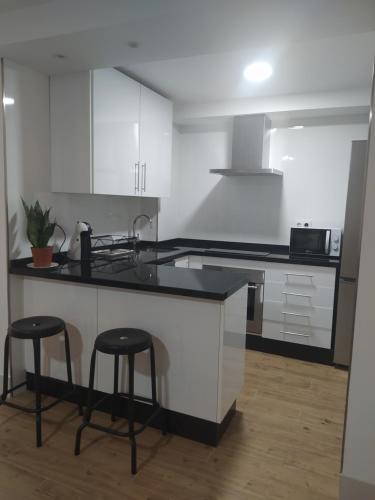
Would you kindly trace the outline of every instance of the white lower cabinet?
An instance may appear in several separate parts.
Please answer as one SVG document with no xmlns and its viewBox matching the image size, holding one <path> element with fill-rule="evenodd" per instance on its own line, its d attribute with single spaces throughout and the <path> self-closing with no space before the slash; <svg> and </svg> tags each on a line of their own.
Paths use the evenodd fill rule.
<svg viewBox="0 0 375 500">
<path fill-rule="evenodd" d="M 335 290 L 336 269 L 329 267 L 288 264 L 249 260 L 212 257 L 197 257 L 191 256 L 189 260 L 189 267 L 198 267 L 206 264 L 236 268 L 265 270 L 262 337 L 282 341 L 307 345 L 329 349 L 331 348 L 333 314 Z"/>
<path fill-rule="evenodd" d="M 98 288 L 98 331 L 121 327 L 130 327 L 144 329 L 152 335 L 155 349 L 158 394 L 164 407 L 183 413 L 214 421 L 218 418 L 218 354 L 220 350 L 221 308 L 220 302 L 197 300 L 177 296 L 106 288 Z M 139 395 L 147 397 L 151 396 L 149 353 L 144 351 L 135 357 L 135 392 Z M 97 368 L 99 390 L 113 392 L 113 357 L 99 353 Z M 126 360 L 120 367 L 120 390 L 126 390 L 128 381 Z"/>
<path fill-rule="evenodd" d="M 23 279 L 23 317 L 39 315 L 57 316 L 65 321 L 69 335 L 73 376 L 74 383 L 84 386 L 88 385 L 90 361 L 91 354 L 97 334 L 97 289 L 88 285 L 72 284 L 59 281 L 34 279 Z M 41 369 L 42 375 L 51 376 L 60 380 L 67 381 L 67 374 L 65 358 L 64 337 L 62 333 L 42 340 L 42 365 Z M 26 340 L 24 349 L 26 370 L 34 374 L 34 366 L 33 351 L 31 341 Z"/>
<path fill-rule="evenodd" d="M 331 348 L 333 312 L 334 302 L 336 272 L 335 268 L 312 266 L 304 266 L 288 264 L 267 263 L 264 293 L 263 328 L 262 336 L 271 339 L 308 345 L 327 349 Z"/>
</svg>

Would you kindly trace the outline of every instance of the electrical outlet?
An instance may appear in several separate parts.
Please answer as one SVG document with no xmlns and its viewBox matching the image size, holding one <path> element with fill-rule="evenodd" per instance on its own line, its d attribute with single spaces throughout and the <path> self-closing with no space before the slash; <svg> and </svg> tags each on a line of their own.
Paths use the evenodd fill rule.
<svg viewBox="0 0 375 500">
<path fill-rule="evenodd" d="M 305 228 L 312 227 L 312 221 L 308 219 L 298 219 L 296 222 L 296 227 Z"/>
</svg>

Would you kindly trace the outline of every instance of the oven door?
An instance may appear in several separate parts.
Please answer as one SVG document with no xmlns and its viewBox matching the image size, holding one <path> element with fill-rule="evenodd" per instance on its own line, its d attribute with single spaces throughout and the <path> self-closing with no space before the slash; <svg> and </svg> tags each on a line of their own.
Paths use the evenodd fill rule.
<svg viewBox="0 0 375 500">
<path fill-rule="evenodd" d="M 290 247 L 290 254 L 311 255 L 328 255 L 330 251 L 330 247 L 331 231 L 328 229 L 302 228 L 291 228 Z"/>
<path fill-rule="evenodd" d="M 262 335 L 263 309 L 264 278 L 264 271 L 251 269 L 233 268 L 224 266 L 210 265 L 204 264 L 201 269 L 237 272 L 248 275 L 249 279 L 248 287 L 247 308 L 247 317 L 246 332 L 250 334 Z"/>
<path fill-rule="evenodd" d="M 246 331 L 251 334 L 262 335 L 263 310 L 263 289 L 264 285 L 260 283 L 251 283 L 251 281 L 248 285 L 247 317 L 247 326 Z"/>
</svg>

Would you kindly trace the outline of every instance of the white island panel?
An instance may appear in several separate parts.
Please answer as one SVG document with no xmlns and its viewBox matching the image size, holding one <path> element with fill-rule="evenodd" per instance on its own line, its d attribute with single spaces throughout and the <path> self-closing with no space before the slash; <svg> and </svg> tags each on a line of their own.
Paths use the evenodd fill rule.
<svg viewBox="0 0 375 500">
<path fill-rule="evenodd" d="M 87 386 L 88 382 L 90 359 L 91 352 L 97 333 L 97 288 L 91 286 L 65 282 L 32 278 L 23 279 L 23 312 L 19 317 L 24 317 L 40 315 L 55 316 L 59 317 L 65 321 L 69 335 L 73 375 L 74 382 L 80 385 Z M 42 362 L 41 371 L 42 375 L 50 376 L 57 379 L 67 381 L 67 375 L 65 357 L 64 336 L 62 334 L 43 339 L 41 343 L 42 350 L 41 357 Z M 24 345 L 26 370 L 34 374 L 34 363 L 32 341 L 23 341 Z"/>
<path fill-rule="evenodd" d="M 178 412 L 217 422 L 219 362 L 221 315 L 221 302 L 170 295 L 108 289 L 98 289 L 98 331 L 121 327 L 130 327 L 144 329 L 152 335 L 155 349 L 158 394 L 164 407 Z M 135 365 L 135 392 L 143 396 L 151 396 L 150 382 L 149 353 L 136 354 Z M 113 392 L 113 357 L 103 354 L 98 355 L 98 389 L 105 392 Z M 127 371 L 123 364 L 120 367 L 122 391 L 127 386 Z"/>
</svg>

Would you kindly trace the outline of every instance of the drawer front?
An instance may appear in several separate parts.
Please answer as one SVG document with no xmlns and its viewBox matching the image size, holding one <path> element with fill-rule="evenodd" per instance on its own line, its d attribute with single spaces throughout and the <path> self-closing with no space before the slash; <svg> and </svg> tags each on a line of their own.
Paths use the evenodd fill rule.
<svg viewBox="0 0 375 500">
<path fill-rule="evenodd" d="M 205 265 L 214 265 L 226 267 L 250 269 L 256 269 L 265 270 L 269 263 L 267 262 L 258 261 L 242 259 L 232 258 L 234 259 L 228 258 L 214 257 L 206 256 L 202 256 L 202 263 Z"/>
<path fill-rule="evenodd" d="M 304 287 L 322 287 L 335 288 L 336 269 L 332 268 L 313 266 L 306 266 L 289 264 L 285 265 L 274 263 L 267 264 L 266 281 L 277 283 L 282 283 L 286 286 L 299 288 Z"/>
<path fill-rule="evenodd" d="M 263 316 L 264 320 L 276 321 L 277 322 L 282 323 L 286 322 L 297 327 L 314 326 L 314 327 L 331 329 L 332 325 L 333 309 L 324 307 L 294 306 L 292 307 L 288 304 L 284 302 L 279 302 L 273 301 L 264 303 Z"/>
<path fill-rule="evenodd" d="M 281 283 L 277 283 L 266 281 L 264 289 L 264 298 L 265 302 L 272 301 L 278 301 L 287 304 L 291 307 L 322 307 L 333 308 L 335 288 L 312 286 L 292 286 L 288 284 Z"/>
<path fill-rule="evenodd" d="M 288 323 L 289 322 L 282 323 L 265 320 L 263 323 L 263 331 L 262 336 L 266 338 L 300 344 L 328 349 L 331 349 L 331 329 L 320 328 L 312 326 L 307 326 L 303 327 Z"/>
</svg>

